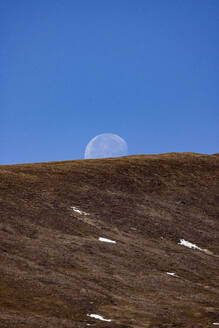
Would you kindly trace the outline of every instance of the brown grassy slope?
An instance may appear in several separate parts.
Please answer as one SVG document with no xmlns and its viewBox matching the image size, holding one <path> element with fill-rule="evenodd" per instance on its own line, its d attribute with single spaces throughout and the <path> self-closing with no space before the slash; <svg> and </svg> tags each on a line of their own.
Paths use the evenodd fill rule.
<svg viewBox="0 0 219 328">
<path fill-rule="evenodd" d="M 219 322 L 219 154 L 209 156 L 190 153 L 171 154 L 133 156 L 115 159 L 89 160 L 5 166 L 0 166 L 0 327 L 85 327 L 89 324 L 93 327 L 211 327 L 213 322 Z M 178 244 L 181 237 L 208 251 L 202 251 L 187 248 Z M 92 312 L 113 320 L 106 322 L 88 317 Z M 99 242 L 98 237 L 103 237 L 115 240 L 116 244 Z M 72 205 L 89 214 L 82 215 L 72 210 Z M 165 272 L 175 272 L 177 277 L 170 276 Z"/>
</svg>

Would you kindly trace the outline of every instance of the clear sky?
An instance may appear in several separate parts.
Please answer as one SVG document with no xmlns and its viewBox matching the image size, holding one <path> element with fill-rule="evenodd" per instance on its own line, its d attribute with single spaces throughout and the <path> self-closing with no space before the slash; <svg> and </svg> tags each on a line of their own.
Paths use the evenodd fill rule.
<svg viewBox="0 0 219 328">
<path fill-rule="evenodd" d="M 102 133 L 116 133 L 127 141 L 130 155 L 189 151 L 209 154 L 219 152 L 219 0 L 0 0 L 0 160 L 0 164 L 67 160 L 83 158 L 86 145 L 92 137 Z"/>
</svg>

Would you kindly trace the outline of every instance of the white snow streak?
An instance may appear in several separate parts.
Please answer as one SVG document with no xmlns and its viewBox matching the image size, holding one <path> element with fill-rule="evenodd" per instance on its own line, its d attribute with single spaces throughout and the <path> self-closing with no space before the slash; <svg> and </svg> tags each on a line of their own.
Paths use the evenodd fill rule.
<svg viewBox="0 0 219 328">
<path fill-rule="evenodd" d="M 185 246 L 185 247 L 197 249 L 203 251 L 208 251 L 205 249 L 203 249 L 192 243 L 183 239 L 180 239 L 180 242 L 177 244 L 181 245 Z"/>
<path fill-rule="evenodd" d="M 176 276 L 176 274 L 172 272 L 166 272 L 166 274 L 172 276 Z"/>
<path fill-rule="evenodd" d="M 71 209 L 76 212 L 82 215 L 88 215 L 88 213 L 87 213 L 83 211 L 82 211 L 76 207 L 72 206 Z"/>
<path fill-rule="evenodd" d="M 88 314 L 86 315 L 92 318 L 98 319 L 104 321 L 110 322 L 113 320 L 109 319 L 106 319 L 99 315 L 95 314 Z"/>
<path fill-rule="evenodd" d="M 106 238 L 100 237 L 99 236 L 98 240 L 104 242 L 112 243 L 116 243 L 117 242 Z"/>
</svg>

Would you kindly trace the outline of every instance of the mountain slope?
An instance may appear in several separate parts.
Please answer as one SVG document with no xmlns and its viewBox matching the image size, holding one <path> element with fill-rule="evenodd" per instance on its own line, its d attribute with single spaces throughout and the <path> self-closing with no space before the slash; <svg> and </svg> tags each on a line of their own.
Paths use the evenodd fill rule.
<svg viewBox="0 0 219 328">
<path fill-rule="evenodd" d="M 209 156 L 190 153 L 169 153 L 160 155 L 147 155 L 108 159 L 0 166 L 0 327 L 104 327 L 213 327 L 219 321 L 219 154 Z M 117 242 L 113 243 L 100 241 L 99 236 Z M 104 321 L 89 315 L 97 314 L 110 321 Z M 194 244 L 193 248 L 185 247 L 191 245 L 186 242 Z"/>
</svg>

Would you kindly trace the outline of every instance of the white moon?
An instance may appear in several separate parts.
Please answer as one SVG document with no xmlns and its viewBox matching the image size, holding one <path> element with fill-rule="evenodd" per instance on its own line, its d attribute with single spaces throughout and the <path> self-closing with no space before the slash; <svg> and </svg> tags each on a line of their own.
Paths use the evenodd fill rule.
<svg viewBox="0 0 219 328">
<path fill-rule="evenodd" d="M 126 141 L 118 135 L 110 133 L 105 133 L 103 134 L 97 135 L 97 136 L 90 140 L 90 141 L 87 145 L 85 151 L 85 156 L 84 154 L 85 159 L 97 158 L 116 157 L 123 156 L 127 155 L 128 151 L 128 147 Z"/>
</svg>

